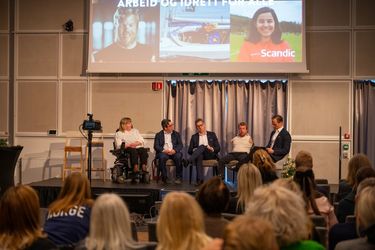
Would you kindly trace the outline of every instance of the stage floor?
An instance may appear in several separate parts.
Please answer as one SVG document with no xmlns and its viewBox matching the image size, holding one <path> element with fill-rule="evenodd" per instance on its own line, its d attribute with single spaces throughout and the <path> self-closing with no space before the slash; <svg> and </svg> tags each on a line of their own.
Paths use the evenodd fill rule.
<svg viewBox="0 0 375 250">
<path fill-rule="evenodd" d="M 183 191 L 194 195 L 199 189 L 186 181 L 181 184 L 169 184 L 165 185 L 160 182 L 152 181 L 148 184 L 140 183 L 130 183 L 119 184 L 108 181 L 98 180 L 96 179 L 91 181 L 92 194 L 94 198 L 98 197 L 101 194 L 110 192 L 119 194 L 126 202 L 129 208 L 130 212 L 133 212 L 146 215 L 150 214 L 151 208 L 155 205 L 155 201 L 159 201 L 162 200 L 164 195 L 172 191 Z M 63 183 L 62 178 L 53 178 L 51 179 L 31 183 L 30 185 L 39 192 L 40 203 L 41 207 L 46 207 L 57 198 Z M 232 195 L 235 195 L 235 188 L 229 183 L 227 183 Z"/>
</svg>

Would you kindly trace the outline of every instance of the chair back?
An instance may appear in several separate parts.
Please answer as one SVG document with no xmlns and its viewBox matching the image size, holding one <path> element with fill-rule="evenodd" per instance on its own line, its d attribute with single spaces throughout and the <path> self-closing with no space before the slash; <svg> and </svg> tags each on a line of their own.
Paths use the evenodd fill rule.
<svg viewBox="0 0 375 250">
<path fill-rule="evenodd" d="M 325 217 L 321 215 L 310 215 L 310 217 L 315 227 L 326 227 L 327 223 Z"/>
</svg>

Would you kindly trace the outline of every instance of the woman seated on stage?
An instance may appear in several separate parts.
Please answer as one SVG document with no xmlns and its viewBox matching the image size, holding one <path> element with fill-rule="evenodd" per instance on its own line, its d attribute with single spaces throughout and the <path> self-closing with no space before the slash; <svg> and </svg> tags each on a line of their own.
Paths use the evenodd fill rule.
<svg viewBox="0 0 375 250">
<path fill-rule="evenodd" d="M 142 172 L 147 172 L 147 163 L 148 155 L 147 151 L 144 147 L 144 138 L 142 137 L 137 129 L 133 128 L 133 126 L 131 118 L 126 117 L 121 119 L 120 123 L 119 128 L 115 135 L 115 140 L 116 148 L 119 149 L 122 147 L 124 147 L 125 152 L 129 153 L 130 157 L 130 162 L 134 172 L 139 172 L 139 168 L 138 157 L 142 168 Z"/>
<path fill-rule="evenodd" d="M 40 213 L 39 198 L 35 190 L 28 186 L 19 185 L 21 186 L 11 187 L 4 193 L 0 202 L 0 216 L 1 220 L 0 225 L 0 249 L 15 250 L 21 249 L 28 250 L 37 249 L 41 250 L 58 249 L 52 242 L 48 240 L 46 235 L 42 231 L 40 224 Z"/>
<path fill-rule="evenodd" d="M 88 179 L 79 172 L 74 172 L 66 178 L 62 188 L 58 197 L 48 208 L 48 213 L 44 227 L 44 230 L 47 234 L 49 239 L 59 246 L 64 247 L 70 247 L 85 238 L 89 231 L 89 227 L 91 208 L 93 204 L 93 200 L 91 198 L 91 191 Z"/>
</svg>

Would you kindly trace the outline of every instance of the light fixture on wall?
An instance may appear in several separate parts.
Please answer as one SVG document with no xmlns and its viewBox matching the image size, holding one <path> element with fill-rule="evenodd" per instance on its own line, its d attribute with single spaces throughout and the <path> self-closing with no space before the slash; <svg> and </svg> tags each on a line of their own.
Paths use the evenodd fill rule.
<svg viewBox="0 0 375 250">
<path fill-rule="evenodd" d="M 68 32 L 72 32 L 74 30 L 74 26 L 73 26 L 74 24 L 72 20 L 70 19 L 65 23 L 63 25 L 64 30 Z"/>
</svg>

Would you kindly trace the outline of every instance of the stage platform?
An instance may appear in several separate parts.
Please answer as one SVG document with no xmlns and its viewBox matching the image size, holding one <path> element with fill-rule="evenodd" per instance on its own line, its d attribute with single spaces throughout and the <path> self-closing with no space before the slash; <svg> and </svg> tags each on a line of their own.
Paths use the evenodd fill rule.
<svg viewBox="0 0 375 250">
<path fill-rule="evenodd" d="M 109 192 L 116 193 L 122 197 L 126 202 L 129 208 L 130 212 L 146 215 L 150 215 L 151 209 L 155 204 L 155 201 L 159 201 L 162 200 L 164 195 L 172 191 L 183 191 L 194 195 L 199 189 L 192 184 L 189 184 L 187 180 L 181 184 L 169 184 L 165 185 L 160 182 L 152 181 L 148 184 L 138 183 L 130 183 L 118 184 L 110 181 L 96 180 L 92 180 L 91 184 L 92 190 L 92 194 L 94 198 L 98 197 L 100 194 Z M 37 190 L 39 194 L 41 206 L 45 208 L 56 199 L 60 191 L 63 182 L 61 178 L 54 178 L 45 180 L 28 184 Z M 235 195 L 235 188 L 229 182 L 228 186 L 232 194 Z"/>
</svg>

